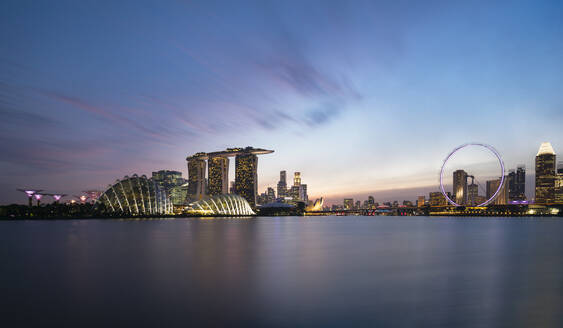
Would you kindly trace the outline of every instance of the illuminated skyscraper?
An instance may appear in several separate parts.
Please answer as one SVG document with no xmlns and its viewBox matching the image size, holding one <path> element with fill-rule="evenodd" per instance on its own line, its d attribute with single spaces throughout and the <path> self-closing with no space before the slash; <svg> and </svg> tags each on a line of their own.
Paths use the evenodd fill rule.
<svg viewBox="0 0 563 328">
<path fill-rule="evenodd" d="M 417 201 L 417 207 L 423 207 L 425 204 L 425 196 L 418 196 Z"/>
<path fill-rule="evenodd" d="M 555 183 L 555 203 L 559 204 L 563 204 L 563 162 L 559 162 L 557 165 L 557 175 Z"/>
<path fill-rule="evenodd" d="M 453 174 L 453 193 L 455 198 L 455 202 L 460 205 L 465 205 L 467 202 L 467 193 L 468 195 L 467 186 L 467 173 L 463 170 L 456 170 Z"/>
<path fill-rule="evenodd" d="M 229 187 L 228 180 L 229 160 L 227 156 L 210 156 L 208 162 L 208 195 L 213 196 L 222 194 L 226 194 L 230 191 L 228 189 Z"/>
<path fill-rule="evenodd" d="M 494 201 L 489 204 L 498 205 L 503 205 L 507 204 L 508 198 L 508 192 L 507 188 L 506 177 L 505 178 L 505 182 L 501 189 L 499 191 Z M 501 181 L 501 178 L 493 180 L 490 180 L 486 182 L 486 199 L 490 199 L 498 189 Z"/>
<path fill-rule="evenodd" d="M 476 201 L 478 197 L 478 185 L 474 183 L 472 183 L 468 185 L 467 190 L 467 204 L 470 205 L 476 205 L 477 203 Z"/>
<path fill-rule="evenodd" d="M 550 143 L 545 141 L 541 145 L 535 159 L 535 202 L 541 204 L 546 204 L 553 203 L 555 199 L 556 162 L 556 155 Z"/>
<path fill-rule="evenodd" d="M 235 160 L 235 193 L 245 198 L 252 208 L 255 208 L 256 204 L 257 188 L 257 169 L 258 159 L 257 155 L 250 153 L 236 155 Z"/>
<path fill-rule="evenodd" d="M 287 188 L 286 171 L 280 171 L 280 179 L 277 185 L 277 194 L 279 198 L 281 198 L 287 196 Z"/>
<path fill-rule="evenodd" d="M 300 172 L 294 172 L 294 186 L 298 186 L 301 185 L 301 181 Z"/>
<path fill-rule="evenodd" d="M 206 153 L 197 153 L 192 156 L 187 158 L 188 174 L 188 195 L 194 199 L 197 200 L 201 199 L 206 193 L 206 179 L 205 181 L 206 161 L 207 157 Z"/>
<path fill-rule="evenodd" d="M 368 205 L 369 209 L 370 208 L 374 206 L 375 205 L 375 201 L 373 196 L 368 196 L 368 201 L 367 199 Z"/>
<path fill-rule="evenodd" d="M 344 209 L 353 209 L 354 203 L 353 199 L 349 198 L 345 199 L 344 198 L 343 206 L 344 204 Z"/>
</svg>

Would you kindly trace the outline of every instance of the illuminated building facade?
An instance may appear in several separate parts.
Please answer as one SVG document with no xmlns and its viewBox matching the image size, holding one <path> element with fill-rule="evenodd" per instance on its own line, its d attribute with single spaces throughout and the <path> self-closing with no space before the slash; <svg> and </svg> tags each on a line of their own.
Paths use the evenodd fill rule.
<svg viewBox="0 0 563 328">
<path fill-rule="evenodd" d="M 507 182 L 508 188 L 509 200 L 513 201 L 518 200 L 526 200 L 525 191 L 525 165 L 519 165 L 516 170 L 510 170 L 507 176 Z"/>
<path fill-rule="evenodd" d="M 281 198 L 287 196 L 287 184 L 286 171 L 280 171 L 280 179 L 277 185 L 277 194 L 279 198 Z"/>
<path fill-rule="evenodd" d="M 508 194 L 507 185 L 505 182 L 504 184 L 498 193 L 495 199 L 489 204 L 494 205 L 506 205 L 508 201 Z M 488 180 L 486 183 L 486 198 L 489 199 L 493 196 L 498 189 L 501 182 L 501 178 L 493 180 Z"/>
<path fill-rule="evenodd" d="M 417 207 L 423 207 L 425 204 L 425 196 L 418 196 L 417 203 Z"/>
<path fill-rule="evenodd" d="M 163 188 L 167 189 L 184 184 L 187 181 L 182 177 L 182 173 L 178 171 L 168 170 L 159 170 L 161 171 L 152 172 L 152 177 L 153 181 Z"/>
<path fill-rule="evenodd" d="M 190 198 L 196 200 L 204 198 L 207 194 L 212 195 L 226 194 L 230 191 L 241 196 L 246 199 L 253 208 L 256 206 L 257 192 L 257 169 L 258 159 L 257 155 L 273 153 L 272 150 L 261 149 L 250 147 L 244 148 L 228 148 L 223 151 L 207 153 L 203 152 L 187 157 L 189 175 L 188 184 L 188 193 Z M 229 157 L 235 157 L 235 175 L 234 188 L 229 189 L 228 169 L 229 165 Z M 206 184 L 205 174 L 207 163 L 209 161 L 208 180 Z"/>
<path fill-rule="evenodd" d="M 547 204 L 554 203 L 555 199 L 556 166 L 556 155 L 550 143 L 545 141 L 541 145 L 535 159 L 535 203 L 542 204 Z"/>
<path fill-rule="evenodd" d="M 555 201 L 553 201 L 557 204 L 563 204 L 563 173 L 558 173 L 555 182 Z"/>
<path fill-rule="evenodd" d="M 477 203 L 478 193 L 478 185 L 474 183 L 472 183 L 467 186 L 467 204 L 470 205 L 475 205 L 479 203 Z"/>
<path fill-rule="evenodd" d="M 253 209 L 256 205 L 257 189 L 257 169 L 258 159 L 257 155 L 250 153 L 240 154 L 235 156 L 235 193 L 245 199 Z"/>
<path fill-rule="evenodd" d="M 273 188 L 269 187 L 267 188 L 267 192 L 268 200 L 271 202 L 273 202 L 276 198 L 275 190 Z"/>
<path fill-rule="evenodd" d="M 230 191 L 228 189 L 229 187 L 228 175 L 229 167 L 229 161 L 228 157 L 224 156 L 215 156 L 209 157 L 208 164 L 208 194 L 211 196 L 222 194 L 226 194 Z"/>
<path fill-rule="evenodd" d="M 300 172 L 294 172 L 294 184 L 292 185 L 297 186 L 301 185 L 301 176 Z"/>
<path fill-rule="evenodd" d="M 206 215 L 213 216 L 217 215 L 240 216 L 247 216 L 256 215 L 253 209 L 249 204 L 246 199 L 240 196 L 231 194 L 224 194 L 222 195 L 218 195 L 200 200 L 190 204 L 187 213 L 197 215 Z"/>
<path fill-rule="evenodd" d="M 201 199 L 206 193 L 206 181 L 205 176 L 207 155 L 204 153 L 197 153 L 192 156 L 187 158 L 188 174 L 188 193 L 191 198 L 196 199 Z"/>
<path fill-rule="evenodd" d="M 468 193 L 467 188 L 467 173 L 463 170 L 456 170 L 453 174 L 453 193 L 455 198 L 455 202 L 460 205 L 465 205 L 467 202 L 467 197 Z"/>
<path fill-rule="evenodd" d="M 442 193 L 438 191 L 439 192 L 430 192 L 429 195 L 429 205 L 432 206 L 444 206 L 448 205 L 448 201 L 447 200 Z M 448 197 L 451 197 L 451 193 L 447 192 Z"/>
<path fill-rule="evenodd" d="M 353 209 L 354 204 L 354 200 L 350 198 L 346 198 L 348 199 L 344 199 L 343 203 L 344 207 L 344 209 Z"/>
<path fill-rule="evenodd" d="M 151 179 L 147 179 L 147 177 L 134 174 L 132 177 L 125 176 L 124 178 L 109 186 L 107 190 L 103 192 L 96 202 L 97 205 L 103 204 L 106 212 L 119 215 L 143 216 L 144 215 L 172 214 L 172 205 L 168 197 L 167 191 Z"/>
</svg>

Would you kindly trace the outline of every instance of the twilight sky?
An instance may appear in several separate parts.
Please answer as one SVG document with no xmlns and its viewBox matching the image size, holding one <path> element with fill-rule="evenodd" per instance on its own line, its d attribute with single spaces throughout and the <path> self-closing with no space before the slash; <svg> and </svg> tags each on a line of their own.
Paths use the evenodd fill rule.
<svg viewBox="0 0 563 328">
<path fill-rule="evenodd" d="M 501 153 L 508 168 L 524 163 L 533 174 L 533 160 L 541 141 L 550 141 L 558 155 L 563 149 L 563 3 L 559 1 L 390 1 L 100 1 L 1 1 L 0 7 L 0 203 L 25 202 L 25 196 L 14 189 L 24 187 L 74 194 L 87 189 L 102 189 L 124 175 L 147 174 L 160 169 L 180 170 L 187 176 L 186 155 L 246 145 L 276 150 L 274 154 L 259 157 L 259 192 L 277 183 L 280 170 L 301 171 L 311 198 L 325 196 L 331 203 L 347 196 L 362 198 L 372 193 L 378 201 L 410 199 L 438 188 L 438 173 L 444 157 L 456 146 L 473 140 L 491 144 Z M 462 165 L 480 164 L 480 156 L 467 156 Z"/>
</svg>

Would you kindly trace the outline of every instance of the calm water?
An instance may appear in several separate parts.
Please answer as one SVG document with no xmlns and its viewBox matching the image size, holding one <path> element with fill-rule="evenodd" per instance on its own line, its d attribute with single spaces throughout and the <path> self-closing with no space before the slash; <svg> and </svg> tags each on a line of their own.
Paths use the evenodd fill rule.
<svg viewBox="0 0 563 328">
<path fill-rule="evenodd" d="M 121 325 L 150 326 L 199 326 L 332 327 L 369 326 L 428 327 L 563 327 L 563 219 L 339 217 L 305 218 L 282 218 L 226 219 L 102 220 L 0 222 L 1 279 L 0 284 L 0 320 L 5 324 L 53 326 L 96 326 Z"/>
</svg>

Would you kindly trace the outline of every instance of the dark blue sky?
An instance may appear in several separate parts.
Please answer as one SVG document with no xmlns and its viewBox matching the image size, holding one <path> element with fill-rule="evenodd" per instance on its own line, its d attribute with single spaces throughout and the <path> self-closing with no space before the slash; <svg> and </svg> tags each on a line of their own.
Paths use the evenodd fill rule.
<svg viewBox="0 0 563 328">
<path fill-rule="evenodd" d="M 556 152 L 563 150 L 563 4 L 559 1 L 456 2 L 452 1 L 275 1 L 2 1 L 0 8 L 0 137 L 0 198 L 3 203 L 23 200 L 14 188 L 31 187 L 69 193 L 102 188 L 121 176 L 161 169 L 182 170 L 186 175 L 185 157 L 192 153 L 247 145 L 275 149 L 275 154 L 260 157 L 260 191 L 277 183 L 279 170 L 300 171 L 313 196 L 374 195 L 381 201 L 392 196 L 388 189 L 405 188 L 404 196 L 412 199 L 423 190 L 437 190 L 436 179 L 443 157 L 456 146 L 471 140 L 493 144 L 503 155 L 508 168 L 524 162 L 531 172 L 534 155 L 542 141 L 551 141 Z"/>
</svg>

